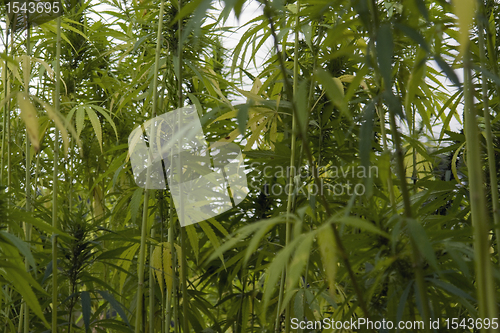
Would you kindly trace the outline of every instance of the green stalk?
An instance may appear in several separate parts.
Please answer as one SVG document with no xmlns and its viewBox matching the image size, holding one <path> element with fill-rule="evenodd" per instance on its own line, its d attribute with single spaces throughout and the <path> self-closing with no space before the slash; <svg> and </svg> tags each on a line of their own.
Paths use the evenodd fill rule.
<svg viewBox="0 0 500 333">
<path fill-rule="evenodd" d="M 135 333 L 139 333 L 143 331 L 142 329 L 143 323 L 142 316 L 143 318 L 143 300 L 144 278 L 145 249 L 146 245 L 147 225 L 148 209 L 149 195 L 149 191 L 146 186 L 144 197 L 144 201 L 142 221 L 141 232 L 141 237 L 139 257 L 138 276 L 139 281 L 138 282 L 137 301 L 136 308 L 136 312 Z M 150 175 L 149 167 L 148 169 L 147 174 L 147 179 L 146 183 L 148 184 Z"/>
<path fill-rule="evenodd" d="M 3 108 L 3 116 L 2 139 L 1 156 L 0 179 L 0 185 L 4 185 L 3 176 L 5 160 L 5 148 L 7 136 L 6 130 L 7 124 L 7 114 L 9 111 L 6 104 Z M 5 99 L 7 96 L 7 86 L 8 84 L 7 79 L 8 63 L 6 59 L 4 65 L 3 78 L 2 76 L 4 91 L 3 98 Z M 6 58 L 7 60 L 8 52 L 9 36 L 9 32 L 8 25 L 9 27 L 8 19 L 8 15 L 6 15 L 7 23 L 5 42 L 4 46 L 6 54 Z"/>
<path fill-rule="evenodd" d="M 295 181 L 295 166 L 296 144 L 297 116 L 294 112 L 292 115 L 292 133 L 291 140 L 290 173 L 288 182 L 289 186 L 289 190 L 287 202 L 286 230 L 285 241 L 285 247 L 291 242 L 291 228 L 290 215 L 293 209 L 293 196 Z M 290 313 L 289 304 L 282 305 L 282 303 L 288 270 L 288 262 L 287 262 L 281 277 L 278 301 L 277 312 L 275 327 L 275 332 L 279 332 L 281 328 L 280 321 L 280 315 L 283 307 L 285 311 L 285 332 L 290 333 L 290 325 L 286 324 L 290 322 Z M 293 94 L 296 94 L 298 87 L 298 78 L 299 74 L 298 57 L 299 25 L 300 1 L 297 1 L 297 14 L 295 22 L 294 51 L 293 87 Z"/>
<path fill-rule="evenodd" d="M 186 239 L 186 235 L 185 228 L 181 228 L 180 238 L 182 251 L 181 252 L 181 280 L 182 296 L 183 320 L 182 322 L 183 332 L 189 332 L 188 309 L 188 304 L 187 281 L 187 266 L 186 253 L 187 251 L 185 239 Z"/>
<path fill-rule="evenodd" d="M 476 282 L 478 290 L 478 296 L 479 318 L 497 318 L 496 295 L 496 289 L 493 277 L 490 254 L 489 227 L 489 216 L 485 200 L 483 174 L 480 155 L 481 149 L 475 106 L 473 101 L 474 91 L 471 75 L 471 63 L 468 49 L 464 57 L 464 73 L 465 133 L 467 145 L 467 170 L 468 168 L 471 212 L 474 241 L 474 253 L 476 276 Z M 480 332 L 493 332 L 493 330 L 487 330 L 483 328 Z"/>
<path fill-rule="evenodd" d="M 185 333 L 189 332 L 188 309 L 187 277 L 187 265 L 186 254 L 187 252 L 185 239 L 186 235 L 185 228 L 181 227 L 180 234 L 181 250 L 180 266 L 181 264 L 181 280 L 182 296 L 183 318 L 182 324 L 183 332 Z M 178 106 L 179 108 L 183 107 L 183 97 L 182 93 L 183 71 L 182 37 L 183 30 L 182 29 L 182 19 L 178 19 L 178 24 L 178 70 Z M 178 0 L 178 12 L 182 12 L 182 0 Z M 180 207 L 179 211 L 183 214 L 183 204 L 181 198 L 180 203 Z M 178 164 L 179 176 L 182 177 L 182 175 L 180 166 Z M 183 219 L 182 215 L 179 219 Z M 177 163 L 180 163 L 179 158 Z"/>
<path fill-rule="evenodd" d="M 28 135 L 28 131 L 26 128 L 26 137 L 25 156 L 26 160 L 25 169 L 25 191 L 26 203 L 25 207 L 27 212 L 32 212 L 31 191 L 31 176 L 30 172 L 31 164 L 31 143 Z M 28 333 L 29 329 L 29 308 L 28 304 L 24 301 L 23 303 L 24 307 L 24 333 Z M 24 222 L 25 239 L 26 243 L 31 241 L 31 231 L 32 227 L 31 224 Z M 26 42 L 27 54 L 30 58 L 31 55 L 30 36 L 31 27 L 28 23 L 27 32 L 27 38 Z M 29 95 L 29 82 L 25 82 L 26 95 Z M 29 264 L 27 260 L 25 260 L 25 267 L 28 272 L 29 269 Z M 20 325 L 22 327 L 21 322 Z"/>
<path fill-rule="evenodd" d="M 172 305 L 173 290 L 175 290 L 174 286 L 176 278 L 172 277 L 172 290 L 167 289 L 165 295 L 166 299 L 165 304 L 166 302 L 165 312 L 166 310 L 165 323 L 165 331 L 170 333 L 170 327 L 172 311 L 171 307 Z M 170 245 L 172 265 L 172 271 L 175 271 L 175 267 L 173 263 L 174 255 L 175 248 L 173 244 L 173 234 L 174 230 L 173 225 L 173 211 L 171 199 L 172 199 L 170 195 L 169 210 L 169 222 L 168 241 Z"/>
<path fill-rule="evenodd" d="M 390 121 L 394 143 L 396 151 L 396 165 L 401 185 L 401 191 L 403 198 L 405 216 L 408 220 L 413 218 L 409 192 L 405 176 L 404 159 L 404 154 L 402 150 L 400 135 L 396 124 L 394 112 L 389 112 Z M 420 252 L 416 243 L 412 236 L 410 237 L 410 241 L 412 249 L 412 257 L 415 273 L 415 278 L 419 296 L 422 307 L 422 317 L 425 323 L 429 322 L 430 317 L 429 302 L 427 297 L 425 281 L 423 269 L 423 264 Z M 429 327 L 425 326 L 424 331 L 429 333 Z"/>
<path fill-rule="evenodd" d="M 143 302 L 144 280 L 145 253 L 147 229 L 147 224 L 149 201 L 149 194 L 150 190 L 148 190 L 150 182 L 150 168 L 147 169 L 146 186 L 144 196 L 144 201 L 142 221 L 140 250 L 139 255 L 138 278 L 138 289 L 136 311 L 135 333 L 138 333 L 142 331 L 143 321 Z M 155 56 L 153 91 L 153 97 L 152 118 L 156 118 L 157 100 L 157 86 L 159 63 L 160 56 L 163 20 L 164 4 L 164 0 L 162 0 L 160 6 L 157 40 Z M 152 160 L 152 152 L 150 151 L 149 159 Z M 154 128 L 153 126 L 151 130 L 152 137 L 156 137 L 152 133 Z"/>
<path fill-rule="evenodd" d="M 488 95 L 487 79 L 484 74 L 482 74 L 482 86 L 483 108 L 483 113 L 485 125 L 485 135 L 487 146 L 488 163 L 489 171 L 492 202 L 494 227 L 497 244 L 497 252 L 500 256 L 500 211 L 499 202 L 498 183 L 497 179 L 495 155 L 493 143 L 493 137 L 492 133 L 490 115 Z M 486 59 L 485 52 L 484 33 L 483 29 L 485 28 L 481 20 L 478 20 L 478 35 L 480 58 L 481 68 L 483 72 L 486 70 Z M 482 2 L 478 0 L 480 16 L 484 13 L 484 7 Z"/>
<path fill-rule="evenodd" d="M 58 283 L 57 279 L 58 275 L 57 262 L 58 253 L 57 248 L 57 234 L 53 232 L 52 237 L 52 332 L 57 333 L 57 313 L 58 301 L 57 297 L 58 293 Z M 59 131 L 55 125 L 54 152 L 53 182 L 52 215 L 52 225 L 54 228 L 58 228 L 58 220 L 57 216 L 58 210 L 58 200 L 57 196 L 58 190 L 58 174 L 59 152 Z M 56 79 L 54 103 L 56 114 L 59 114 L 60 108 L 60 83 L 61 79 L 60 74 L 61 35 L 61 17 L 57 17 L 56 55 L 55 70 Z"/>
<path fill-rule="evenodd" d="M 154 307 L 155 309 L 154 302 L 155 301 L 154 296 L 155 286 L 153 274 L 153 269 L 151 264 L 150 263 L 149 273 L 149 331 L 150 333 L 154 333 Z M 153 256 L 154 246 L 150 244 L 150 261 L 151 263 L 151 259 Z M 154 239 L 155 235 L 155 229 L 151 227 L 151 239 Z"/>
<path fill-rule="evenodd" d="M 369 319 L 370 317 L 367 305 L 363 297 L 363 293 L 361 288 L 357 281 L 357 279 L 344 246 L 338 230 L 336 224 L 331 224 L 331 230 L 335 240 L 336 249 L 345 266 L 357 298 L 358 303 L 366 318 Z M 272 10 L 268 0 L 264 0 L 264 15 L 269 23 L 271 34 L 273 38 L 275 51 L 276 51 L 281 71 L 286 74 L 286 67 L 280 50 L 278 46 L 278 39 L 275 28 L 273 18 L 273 10 Z M 298 134 L 302 140 L 302 144 L 307 157 L 308 162 L 310 166 L 314 166 L 314 161 L 308 141 L 303 139 L 305 135 L 302 130 L 301 126 L 298 126 Z M 322 192 L 319 196 L 322 204 L 328 217 L 333 216 L 332 211 L 326 198 Z M 293 90 L 286 77 L 283 82 L 287 96 L 293 96 Z M 321 188 L 321 184 L 317 174 L 313 176 L 315 183 L 318 188 Z M 292 103 L 293 114 L 298 115 L 298 111 L 295 103 Z"/>
</svg>

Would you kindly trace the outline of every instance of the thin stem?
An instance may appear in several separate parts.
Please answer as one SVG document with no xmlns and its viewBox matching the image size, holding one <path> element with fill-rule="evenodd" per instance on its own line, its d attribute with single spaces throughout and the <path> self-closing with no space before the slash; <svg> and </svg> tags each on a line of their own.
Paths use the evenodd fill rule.
<svg viewBox="0 0 500 333">
<path fill-rule="evenodd" d="M 0 179 L 0 185 L 4 185 L 3 177 L 5 158 L 5 150 L 7 135 L 6 131 L 7 123 L 7 114 L 9 111 L 6 104 L 3 108 L 3 116 L 2 139 L 1 156 Z M 9 33 L 10 29 L 8 27 L 9 25 L 7 21 L 5 42 L 4 47 L 6 54 L 6 59 L 4 65 L 3 78 L 2 76 L 3 82 L 3 86 L 4 90 L 3 99 L 7 98 L 7 89 L 8 81 L 7 83 L 8 77 L 7 73 L 8 71 L 8 63 L 7 59 L 8 55 Z M 6 13 L 6 19 L 8 22 L 8 16 Z"/>
<path fill-rule="evenodd" d="M 181 249 L 181 280 L 182 296 L 183 318 L 182 324 L 183 332 L 185 333 L 189 332 L 188 309 L 187 277 L 187 272 L 186 247 L 185 240 L 186 236 L 185 232 L 185 228 L 181 227 L 180 233 Z M 178 19 L 178 24 L 178 65 L 178 107 L 182 109 L 183 105 L 182 85 L 183 79 L 183 48 L 182 35 L 183 31 L 182 26 L 182 19 Z M 182 221 L 184 212 L 182 198 L 181 196 L 179 211 L 181 215 L 178 220 Z M 182 0 L 178 0 L 178 12 L 182 12 Z M 179 176 L 182 177 L 182 170 L 178 164 Z M 178 163 L 180 163 L 180 159 L 178 159 Z M 179 122 L 179 127 L 181 123 Z"/>
<path fill-rule="evenodd" d="M 342 241 L 342 240 L 335 224 L 331 224 L 331 229 L 334 236 L 338 254 L 344 263 L 360 306 L 366 318 L 369 319 L 369 313 L 368 308 L 364 300 L 362 291 L 358 283 Z M 265 5 L 264 13 L 269 23 L 274 42 L 274 47 L 278 55 L 281 71 L 286 74 L 286 68 L 278 46 L 278 39 L 274 25 L 272 11 L 270 6 L 267 0 L 263 1 Z M 314 162 L 308 142 L 304 139 L 306 134 L 302 132 L 301 126 L 298 126 L 298 133 L 302 140 L 303 147 L 310 165 L 314 165 Z M 319 196 L 328 217 L 333 215 L 329 205 L 323 193 L 320 192 Z M 285 77 L 284 84 L 287 95 L 289 98 L 293 96 L 292 88 L 288 80 Z M 319 178 L 315 174 L 314 180 L 317 187 L 321 189 L 321 184 Z M 294 114 L 297 115 L 298 111 L 294 102 L 292 104 L 292 109 Z"/>
<path fill-rule="evenodd" d="M 476 117 L 476 112 L 473 101 L 474 91 L 471 75 L 471 64 L 469 56 L 469 50 L 464 56 L 464 103 L 465 133 L 467 145 L 467 163 L 470 197 L 471 213 L 473 230 L 474 246 L 474 253 L 476 276 L 476 282 L 478 290 L 478 296 L 479 318 L 497 318 L 496 295 L 496 290 L 492 272 L 490 253 L 489 228 L 489 216 L 486 205 L 485 199 L 483 175 L 481 160 L 481 147 L 479 139 L 479 132 Z M 483 328 L 481 332 L 490 331 Z"/>
<path fill-rule="evenodd" d="M 136 314 L 135 332 L 138 333 L 142 331 L 143 322 L 143 302 L 144 280 L 145 252 L 147 229 L 147 225 L 149 201 L 150 173 L 152 172 L 148 166 L 147 170 L 145 191 L 141 231 L 141 239 L 139 256 L 138 279 L 138 288 Z M 157 87 L 159 62 L 161 47 L 163 20 L 164 4 L 164 0 L 162 0 L 160 6 L 156 50 L 155 57 L 153 89 L 153 97 L 152 118 L 156 118 L 157 98 Z M 150 134 L 153 139 L 155 136 L 153 132 L 155 128 L 152 122 Z M 150 149 L 149 159 L 153 162 L 153 157 Z M 152 143 L 149 148 L 152 149 Z"/>
<path fill-rule="evenodd" d="M 396 151 L 396 165 L 401 185 L 401 191 L 403 198 L 405 216 L 408 220 L 413 218 L 412 210 L 408 188 L 405 175 L 404 158 L 404 154 L 401 147 L 401 141 L 399 132 L 396 124 L 394 112 L 389 112 L 390 121 L 394 143 Z M 415 273 L 415 280 L 416 280 L 419 297 L 422 305 L 422 315 L 424 322 L 428 322 L 430 317 L 429 302 L 427 296 L 427 291 L 424 278 L 423 264 L 419 249 L 413 237 L 410 237 L 410 241 L 412 249 L 412 257 Z M 424 331 L 429 332 L 429 327 L 425 326 Z"/>
<path fill-rule="evenodd" d="M 485 125 L 485 135 L 487 147 L 488 162 L 490 181 L 494 227 L 497 244 L 497 252 L 500 256 L 500 214 L 499 199 L 497 175 L 495 153 L 493 143 L 493 137 L 491 125 L 488 94 L 488 81 L 484 74 L 482 74 L 482 85 L 483 113 Z M 478 20 L 478 34 L 479 48 L 481 68 L 483 72 L 486 70 L 486 62 L 484 36 L 484 24 L 482 20 Z M 478 1 L 480 10 L 479 12 L 481 16 L 484 12 L 484 7 L 482 2 Z"/>
<path fill-rule="evenodd" d="M 154 317 L 155 311 L 154 312 L 155 305 L 154 307 L 155 301 L 154 295 L 155 291 L 155 286 L 153 274 L 153 268 L 151 264 L 151 261 L 153 256 L 154 246 L 150 244 L 150 256 L 149 279 L 149 331 L 150 333 L 154 333 L 155 326 L 154 323 Z M 151 239 L 154 239 L 155 235 L 155 229 L 151 227 Z"/>
<path fill-rule="evenodd" d="M 135 333 L 139 333 L 143 331 L 142 329 L 143 321 L 142 319 L 143 315 L 143 299 L 144 277 L 145 252 L 147 229 L 148 206 L 149 198 L 149 191 L 146 186 L 144 197 L 144 201 L 142 221 L 141 230 L 141 238 L 139 255 L 138 276 L 138 286 L 137 297 L 136 312 Z M 148 168 L 147 175 L 147 183 L 150 175 L 150 168 Z"/>
<path fill-rule="evenodd" d="M 26 211 L 30 213 L 32 209 L 31 194 L 31 144 L 30 139 L 28 135 L 28 129 L 26 129 L 26 143 L 25 156 L 26 160 L 25 169 L 25 181 Z M 24 333 L 28 333 L 29 329 L 29 308 L 28 304 L 24 301 Z M 31 242 L 31 231 L 32 227 L 31 224 L 24 222 L 25 239 L 27 242 Z M 27 54 L 29 58 L 31 55 L 30 36 L 31 28 L 28 22 L 27 33 L 27 38 L 26 42 Z M 25 92 L 29 97 L 29 82 L 25 82 Z M 29 264 L 27 260 L 25 260 L 25 267 L 28 272 L 29 269 Z M 31 69 L 29 65 L 28 70 Z M 29 73 L 28 75 L 25 77 L 29 77 Z"/>
<path fill-rule="evenodd" d="M 57 277 L 58 273 L 57 264 L 57 234 L 53 232 L 52 237 L 52 332 L 57 332 L 57 311 L 58 303 L 57 296 L 58 286 Z M 52 213 L 52 225 L 54 228 L 58 228 L 58 220 L 57 216 L 58 210 L 58 200 L 57 196 L 58 190 L 58 174 L 59 152 L 59 132 L 56 126 L 55 128 L 54 149 L 53 186 Z M 61 19 L 59 16 L 57 19 L 56 56 L 55 73 L 56 77 L 56 81 L 54 102 L 56 113 L 56 115 L 59 114 L 60 104 L 60 65 L 61 43 Z"/>
</svg>

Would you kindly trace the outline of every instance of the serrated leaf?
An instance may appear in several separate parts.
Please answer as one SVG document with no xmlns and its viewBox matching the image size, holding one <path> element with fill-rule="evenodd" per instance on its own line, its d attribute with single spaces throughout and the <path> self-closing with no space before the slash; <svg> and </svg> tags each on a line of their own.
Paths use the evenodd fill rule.
<svg viewBox="0 0 500 333">
<path fill-rule="evenodd" d="M 81 303 L 82 307 L 82 315 L 85 327 L 85 331 L 88 332 L 90 327 L 91 305 L 91 301 L 90 294 L 86 291 L 82 291 L 80 294 Z"/>
<path fill-rule="evenodd" d="M 43 105 L 50 119 L 53 120 L 56 127 L 61 133 L 62 139 L 63 140 L 64 154 L 66 155 L 67 152 L 69 147 L 69 137 L 68 132 L 63 122 L 60 117 L 59 118 L 60 113 L 56 112 L 50 105 L 43 101 L 37 98 L 36 99 L 39 103 Z M 70 131 L 74 134 L 75 134 L 73 129 L 74 128 L 70 127 Z M 78 137 L 77 140 L 78 144 L 80 144 L 79 139 Z"/>
<path fill-rule="evenodd" d="M 390 235 L 386 232 L 382 230 L 372 223 L 366 220 L 350 216 L 344 217 L 336 217 L 334 216 L 328 220 L 328 222 L 339 223 L 347 225 L 355 228 L 359 228 L 361 230 L 381 235 L 389 239 Z"/>
<path fill-rule="evenodd" d="M 84 127 L 85 114 L 85 110 L 83 106 L 79 106 L 76 111 L 76 116 L 75 121 L 77 133 L 77 137 L 80 137 L 80 135 Z"/>
<path fill-rule="evenodd" d="M 97 116 L 97 115 L 93 109 L 89 107 L 85 107 L 88 116 L 90 120 L 100 146 L 101 152 L 103 151 L 102 142 L 102 132 L 101 125 Z"/>
<path fill-rule="evenodd" d="M 245 134 L 246 126 L 247 128 L 248 116 L 249 107 L 247 104 L 243 104 L 238 106 L 237 120 L 238 124 L 238 129 L 241 134 Z"/>
<path fill-rule="evenodd" d="M 344 92 L 342 82 L 339 78 L 334 78 L 327 72 L 323 69 L 320 69 L 315 72 L 315 75 L 319 83 L 321 83 L 328 97 L 336 107 L 344 113 L 350 120 L 352 117 L 347 108 L 347 104 L 344 100 Z"/>
<path fill-rule="evenodd" d="M 335 292 L 336 289 L 335 284 L 335 279 L 337 268 L 338 258 L 336 252 L 336 243 L 333 235 L 331 230 L 326 229 L 322 232 L 318 232 L 318 243 L 324 270 L 325 270 L 327 280 L 329 288 L 329 292 L 333 299 L 336 297 Z"/>
<path fill-rule="evenodd" d="M 265 284 L 263 295 L 264 309 L 266 309 L 269 302 L 271 298 L 273 292 L 277 286 L 278 281 L 283 272 L 286 265 L 289 261 L 291 255 L 296 248 L 304 239 L 306 235 L 302 234 L 296 238 L 286 246 L 275 256 L 268 269 L 266 273 L 267 278 Z"/>
<path fill-rule="evenodd" d="M 394 48 L 392 36 L 392 31 L 391 27 L 387 24 L 383 24 L 378 31 L 377 36 L 377 41 L 376 45 L 377 57 L 379 65 L 380 73 L 384 80 L 384 85 L 388 91 L 392 84 L 392 64 L 393 48 Z"/>
<path fill-rule="evenodd" d="M 134 192 L 131 198 L 130 205 L 131 219 L 132 223 L 135 223 L 141 204 L 143 196 L 144 189 L 142 188 L 137 188 Z"/>
<path fill-rule="evenodd" d="M 170 293 L 172 292 L 174 276 L 173 259 L 172 253 L 171 250 L 171 245 L 168 241 L 164 243 L 163 255 L 163 259 L 162 264 L 164 275 L 165 284 L 167 289 L 167 292 Z M 176 257 L 180 257 L 179 255 Z M 177 247 L 176 250 L 178 250 Z"/>
<path fill-rule="evenodd" d="M 216 228 L 225 236 L 229 236 L 229 233 L 227 231 L 216 219 L 212 218 L 208 220 L 206 220 L 210 223 Z"/>
<path fill-rule="evenodd" d="M 188 225 L 185 227 L 188 238 L 192 248 L 195 255 L 196 261 L 198 262 L 199 255 L 199 251 L 198 240 L 196 229 L 194 225 Z"/>
<path fill-rule="evenodd" d="M 17 97 L 19 106 L 21 110 L 21 117 L 25 124 L 28 136 L 34 148 L 37 152 L 39 149 L 39 133 L 38 118 L 36 110 L 29 99 L 28 95 L 24 93 L 18 93 Z"/>
<path fill-rule="evenodd" d="M 124 270 L 120 272 L 120 287 L 122 291 L 124 287 L 126 278 L 130 274 L 129 271 L 130 267 L 132 263 L 132 260 L 136 253 L 139 248 L 140 244 L 136 243 L 137 244 L 131 244 L 130 248 L 123 252 L 122 256 L 120 257 L 121 259 L 121 266 Z"/>
<path fill-rule="evenodd" d="M 36 267 L 36 263 L 28 244 L 12 234 L 4 231 L 0 231 L 0 234 L 5 238 L 13 245 L 17 248 L 22 255 L 27 259 L 30 265 L 34 268 Z"/>
<path fill-rule="evenodd" d="M 207 236 L 215 250 L 216 250 L 220 247 L 220 243 L 219 240 L 213 230 L 211 226 L 205 221 L 199 223 L 200 227 L 202 228 L 204 232 Z M 223 257 L 221 253 L 219 257 L 220 258 L 223 263 Z"/>
<path fill-rule="evenodd" d="M 286 285 L 287 291 L 286 295 L 284 299 L 283 304 L 288 304 L 294 294 L 292 292 L 296 287 L 299 281 L 301 275 L 307 263 L 310 253 L 313 241 L 318 230 L 314 230 L 314 231 L 307 233 L 303 240 L 298 245 L 293 255 L 293 258 L 288 268 L 286 277 L 287 283 Z"/>
<path fill-rule="evenodd" d="M 115 123 L 114 122 L 110 116 L 108 111 L 103 108 L 99 106 L 93 105 L 90 106 L 90 107 L 96 110 L 107 120 L 113 129 L 115 133 L 116 138 L 118 138 L 118 135 Z"/>
<path fill-rule="evenodd" d="M 127 317 L 120 303 L 117 301 L 115 299 L 112 295 L 105 291 L 102 291 L 98 290 L 99 294 L 113 307 L 125 323 L 130 327 L 130 325 Z"/>
<path fill-rule="evenodd" d="M 31 64 L 30 57 L 27 55 L 22 55 L 18 58 L 20 58 L 20 63 L 22 64 L 23 78 L 24 91 L 27 92 L 29 91 L 29 85 L 31 70 Z"/>
<path fill-rule="evenodd" d="M 417 246 L 419 251 L 423 256 L 427 260 L 434 270 L 439 271 L 439 268 L 435 254 L 435 253 L 425 230 L 421 224 L 417 220 L 411 219 L 407 219 L 407 225 L 409 230 L 410 236 L 414 241 Z"/>
<path fill-rule="evenodd" d="M 434 58 L 436 62 L 438 65 L 452 82 L 455 86 L 460 87 L 461 87 L 461 84 L 456 73 L 440 55 L 435 55 Z"/>
</svg>

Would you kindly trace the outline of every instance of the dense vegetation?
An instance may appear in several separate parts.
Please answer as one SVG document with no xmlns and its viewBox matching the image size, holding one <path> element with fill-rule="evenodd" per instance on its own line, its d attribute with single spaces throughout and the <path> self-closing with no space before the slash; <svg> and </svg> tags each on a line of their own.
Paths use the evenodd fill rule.
<svg viewBox="0 0 500 333">
<path fill-rule="evenodd" d="M 487 319 L 498 318 L 500 213 L 498 196 L 500 80 L 499 76 L 500 8 L 493 0 L 426 1 L 344 0 L 259 0 L 263 13 L 239 29 L 244 33 L 234 48 L 222 43 L 221 35 L 229 30 L 224 24 L 230 13 L 241 16 L 244 0 L 224 0 L 219 11 L 207 0 L 71 1 L 71 9 L 59 18 L 37 25 L 12 25 L 2 5 L 2 107 L 0 227 L 0 332 L 312 332 L 291 326 L 292 319 L 316 321 L 328 318 L 345 321 L 367 318 L 373 321 L 441 321 L 440 331 L 447 331 L 445 318 Z M 128 135 L 148 119 L 186 105 L 196 105 L 208 142 L 237 142 L 244 152 L 250 193 L 239 206 L 207 221 L 181 228 L 168 190 L 144 190 L 136 185 L 128 156 Z M 272 45 L 264 64 L 254 69 L 257 51 Z M 345 331 L 384 331 L 365 327 Z M 497 331 L 493 325 L 483 325 L 482 331 Z M 433 331 L 429 326 L 411 331 Z M 104 2 L 109 10 L 95 6 Z"/>
</svg>

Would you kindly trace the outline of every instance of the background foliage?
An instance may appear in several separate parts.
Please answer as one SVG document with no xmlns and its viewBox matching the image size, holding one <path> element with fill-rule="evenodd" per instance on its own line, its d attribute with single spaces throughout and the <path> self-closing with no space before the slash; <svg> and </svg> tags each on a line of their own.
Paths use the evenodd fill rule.
<svg viewBox="0 0 500 333">
<path fill-rule="evenodd" d="M 289 332 L 291 318 L 306 320 L 367 318 L 392 321 L 455 318 L 497 318 L 499 238 L 498 181 L 499 35 L 499 5 L 491 0 L 480 1 L 274 0 L 259 0 L 263 13 L 240 28 L 244 34 L 231 50 L 222 45 L 221 33 L 232 30 L 223 24 L 231 12 L 240 17 L 246 1 L 225 0 L 220 11 L 207 0 L 103 1 L 109 10 L 104 11 L 91 0 L 78 2 L 62 18 L 20 31 L 10 31 L 6 14 L 2 27 L 2 108 L 0 228 L 0 330 L 7 332 Z M 237 142 L 245 152 L 250 193 L 241 205 L 208 221 L 181 229 L 168 191 L 145 191 L 135 185 L 128 157 L 127 137 L 134 128 L 156 115 L 190 104 L 197 106 L 208 141 Z M 257 74 L 252 70 L 258 50 L 273 45 Z M 362 167 L 374 173 L 358 174 Z M 251 81 L 252 89 L 241 83 Z"/>
</svg>

